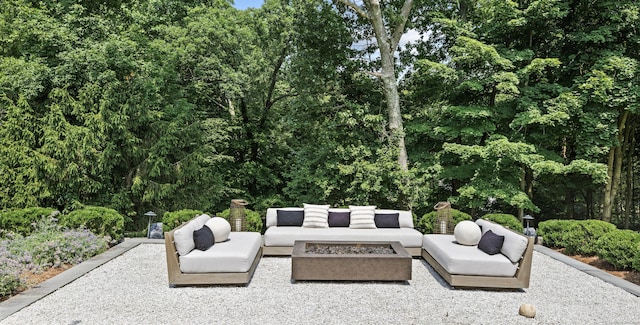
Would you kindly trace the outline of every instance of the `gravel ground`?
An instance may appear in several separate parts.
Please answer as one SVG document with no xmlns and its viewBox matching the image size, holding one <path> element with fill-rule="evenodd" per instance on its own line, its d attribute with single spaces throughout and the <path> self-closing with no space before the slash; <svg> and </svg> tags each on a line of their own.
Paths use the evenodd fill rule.
<svg viewBox="0 0 640 325">
<path fill-rule="evenodd" d="M 413 279 L 407 283 L 355 282 L 290 282 L 290 258 L 267 257 L 262 259 L 248 287 L 225 286 L 209 287 L 168 288 L 167 281 L 164 245 L 142 244 L 81 277 L 75 281 L 5 319 L 0 324 L 193 324 L 197 323 L 236 324 L 639 324 L 640 298 L 538 252 L 534 252 L 530 288 L 520 291 L 499 291 L 452 289 L 421 259 L 413 259 Z M 519 306 L 525 303 L 533 304 L 538 311 L 534 320 L 517 315 Z"/>
</svg>

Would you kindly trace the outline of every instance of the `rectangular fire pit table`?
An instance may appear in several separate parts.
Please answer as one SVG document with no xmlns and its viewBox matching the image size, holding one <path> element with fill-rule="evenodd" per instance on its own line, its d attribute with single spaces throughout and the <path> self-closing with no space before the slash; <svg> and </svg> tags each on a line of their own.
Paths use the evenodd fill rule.
<svg viewBox="0 0 640 325">
<path fill-rule="evenodd" d="M 319 241 L 295 241 L 291 257 L 292 261 L 292 272 L 291 279 L 296 280 L 330 280 L 353 281 L 403 281 L 410 280 L 412 275 L 412 257 L 399 242 L 341 242 Z"/>
</svg>

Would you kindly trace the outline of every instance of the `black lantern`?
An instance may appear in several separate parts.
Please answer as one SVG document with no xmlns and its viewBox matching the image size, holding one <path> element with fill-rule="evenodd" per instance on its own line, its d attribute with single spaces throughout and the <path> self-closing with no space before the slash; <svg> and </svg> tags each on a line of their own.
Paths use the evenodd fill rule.
<svg viewBox="0 0 640 325">
<path fill-rule="evenodd" d="M 148 211 L 143 215 L 148 217 L 148 223 L 147 238 L 153 238 L 151 237 L 152 229 L 151 224 L 152 218 L 154 218 L 158 215 L 152 211 Z M 154 225 L 155 227 L 155 224 Z"/>
<path fill-rule="evenodd" d="M 522 220 L 526 220 L 526 226 L 524 230 L 524 235 L 532 237 L 534 237 L 536 236 L 536 232 L 535 228 L 530 226 L 530 221 L 535 219 L 533 217 L 529 215 L 525 215 Z"/>
</svg>

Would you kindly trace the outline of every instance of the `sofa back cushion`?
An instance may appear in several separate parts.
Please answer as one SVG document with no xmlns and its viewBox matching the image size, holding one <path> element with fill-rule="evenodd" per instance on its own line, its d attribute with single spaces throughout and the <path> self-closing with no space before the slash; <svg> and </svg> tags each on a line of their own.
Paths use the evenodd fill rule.
<svg viewBox="0 0 640 325">
<path fill-rule="evenodd" d="M 483 219 L 479 219 L 475 221 L 481 227 L 483 235 L 490 230 L 497 235 L 504 236 L 504 241 L 500 252 L 508 258 L 514 263 L 516 263 L 521 259 L 528 244 L 528 239 L 524 235 L 520 235 L 498 224 Z"/>
<path fill-rule="evenodd" d="M 399 213 L 398 221 L 401 228 L 414 228 L 413 216 L 411 211 L 404 210 L 382 209 L 377 209 L 374 213 Z M 303 207 L 283 207 L 281 208 L 268 208 L 266 214 L 266 227 L 268 228 L 273 226 L 277 226 L 277 210 L 300 211 L 304 211 Z M 330 208 L 329 211 L 349 211 L 349 209 L 343 208 Z"/>
<path fill-rule="evenodd" d="M 174 231 L 174 244 L 179 255 L 183 256 L 189 253 L 195 248 L 195 244 L 193 236 L 193 232 L 202 228 L 205 224 L 211 218 L 207 215 L 203 214 L 196 217 Z"/>
<path fill-rule="evenodd" d="M 350 223 L 350 209 L 341 208 L 332 208 L 334 209 L 329 209 L 329 213 L 328 218 L 329 227 L 349 227 Z"/>
<path fill-rule="evenodd" d="M 281 208 L 268 208 L 266 214 L 266 227 L 269 228 L 267 227 L 277 226 L 277 212 L 278 210 L 285 211 L 298 211 L 302 212 L 305 210 L 301 207 L 285 207 Z"/>
</svg>

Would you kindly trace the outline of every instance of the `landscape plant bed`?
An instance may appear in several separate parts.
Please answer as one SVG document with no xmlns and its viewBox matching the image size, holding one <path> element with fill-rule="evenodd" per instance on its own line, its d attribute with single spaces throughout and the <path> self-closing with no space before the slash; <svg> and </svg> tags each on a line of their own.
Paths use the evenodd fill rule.
<svg viewBox="0 0 640 325">
<path fill-rule="evenodd" d="M 601 259 L 597 256 L 570 255 L 564 253 L 564 249 L 554 249 L 557 251 L 567 256 L 579 261 L 597 268 L 610 274 L 618 277 L 635 284 L 640 286 L 640 272 L 635 270 L 618 270 L 609 263 Z"/>
</svg>

